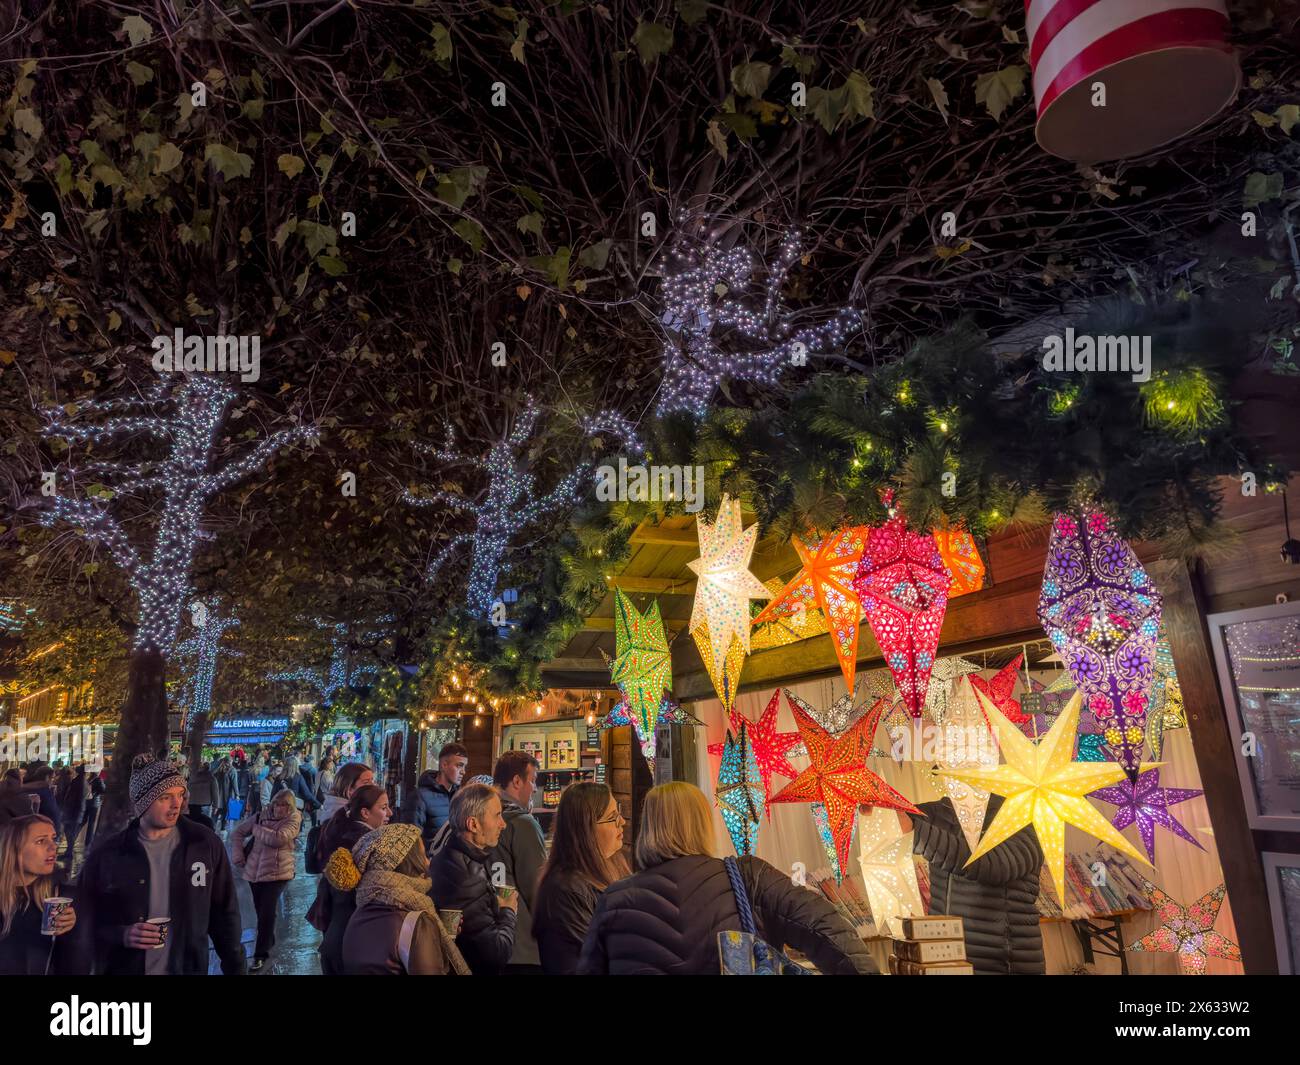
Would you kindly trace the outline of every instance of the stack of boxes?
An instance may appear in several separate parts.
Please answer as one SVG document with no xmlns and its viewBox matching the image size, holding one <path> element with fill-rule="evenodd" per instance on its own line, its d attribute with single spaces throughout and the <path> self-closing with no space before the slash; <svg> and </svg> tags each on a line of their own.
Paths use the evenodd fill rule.
<svg viewBox="0 0 1300 1065">
<path fill-rule="evenodd" d="M 974 975 L 973 967 L 966 959 L 962 918 L 944 915 L 912 917 L 902 919 L 903 938 L 895 940 L 889 962 L 890 973 L 894 975 Z"/>
</svg>

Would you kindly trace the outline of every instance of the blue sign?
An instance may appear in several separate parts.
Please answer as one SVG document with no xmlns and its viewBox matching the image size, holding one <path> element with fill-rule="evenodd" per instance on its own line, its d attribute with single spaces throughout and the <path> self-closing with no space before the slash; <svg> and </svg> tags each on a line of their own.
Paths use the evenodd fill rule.
<svg viewBox="0 0 1300 1065">
<path fill-rule="evenodd" d="M 219 743 L 232 742 L 275 742 L 282 738 L 289 727 L 290 719 L 286 716 L 248 716 L 221 719 L 211 722 L 205 737 L 209 742 Z"/>
</svg>

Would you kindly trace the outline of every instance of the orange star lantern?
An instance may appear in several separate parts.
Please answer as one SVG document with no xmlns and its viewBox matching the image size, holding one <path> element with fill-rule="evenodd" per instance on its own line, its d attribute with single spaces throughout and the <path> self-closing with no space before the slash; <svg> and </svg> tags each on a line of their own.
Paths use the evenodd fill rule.
<svg viewBox="0 0 1300 1065">
<path fill-rule="evenodd" d="M 931 531 L 941 559 L 952 576 L 949 599 L 972 592 L 978 591 L 984 586 L 985 565 L 971 534 L 964 529 L 959 528 L 936 528 Z"/>
<path fill-rule="evenodd" d="M 797 705 L 790 704 L 796 723 L 810 760 L 810 767 L 770 800 L 774 803 L 785 802 L 822 803 L 825 807 L 841 870 L 847 868 L 854 821 L 859 805 L 889 807 L 919 814 L 915 806 L 866 767 L 865 762 L 876 727 L 884 711 L 884 702 L 880 702 L 838 737 L 833 736 Z"/>
<path fill-rule="evenodd" d="M 867 542 L 868 529 L 864 526 L 853 526 L 834 532 L 810 548 L 796 537 L 791 540 L 803 567 L 754 620 L 755 625 L 772 621 L 779 617 L 816 608 L 826 617 L 837 657 L 849 692 L 854 689 L 860 620 L 863 612 L 853 582 Z"/>
</svg>

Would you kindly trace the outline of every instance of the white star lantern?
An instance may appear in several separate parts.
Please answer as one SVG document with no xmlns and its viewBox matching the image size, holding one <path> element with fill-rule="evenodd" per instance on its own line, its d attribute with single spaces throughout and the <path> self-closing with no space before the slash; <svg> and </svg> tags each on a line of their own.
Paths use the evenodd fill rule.
<svg viewBox="0 0 1300 1065">
<path fill-rule="evenodd" d="M 913 835 L 902 831 L 897 810 L 881 807 L 874 807 L 858 814 L 858 831 L 860 847 L 860 864 L 872 918 L 879 932 L 901 939 L 903 918 L 924 915 L 913 855 Z"/>
</svg>

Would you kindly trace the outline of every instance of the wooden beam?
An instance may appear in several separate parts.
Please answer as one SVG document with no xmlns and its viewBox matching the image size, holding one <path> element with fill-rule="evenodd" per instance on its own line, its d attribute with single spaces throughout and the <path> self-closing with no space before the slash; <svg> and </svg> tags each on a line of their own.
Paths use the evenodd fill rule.
<svg viewBox="0 0 1300 1065">
<path fill-rule="evenodd" d="M 1267 891 L 1259 851 L 1249 826 L 1225 708 L 1221 697 L 1205 616 L 1205 596 L 1198 577 L 1182 562 L 1170 560 L 1153 563 L 1150 573 L 1164 596 L 1163 620 L 1180 685 L 1205 800 L 1214 831 L 1214 841 L 1229 899 L 1246 975 L 1279 973 Z"/>
<path fill-rule="evenodd" d="M 698 535 L 694 527 L 675 529 L 641 525 L 629 537 L 630 543 L 685 547 L 698 547 Z"/>
<path fill-rule="evenodd" d="M 610 588 L 617 586 L 626 592 L 640 592 L 664 595 L 688 596 L 694 594 L 696 585 L 695 578 L 683 579 L 618 576 L 609 579 Z"/>
<path fill-rule="evenodd" d="M 614 617 L 594 617 L 586 620 L 584 624 L 584 631 L 601 632 L 611 632 L 615 631 Z M 685 628 L 688 623 L 687 618 L 674 619 L 664 618 L 663 623 L 666 629 L 670 634 Z"/>
</svg>

